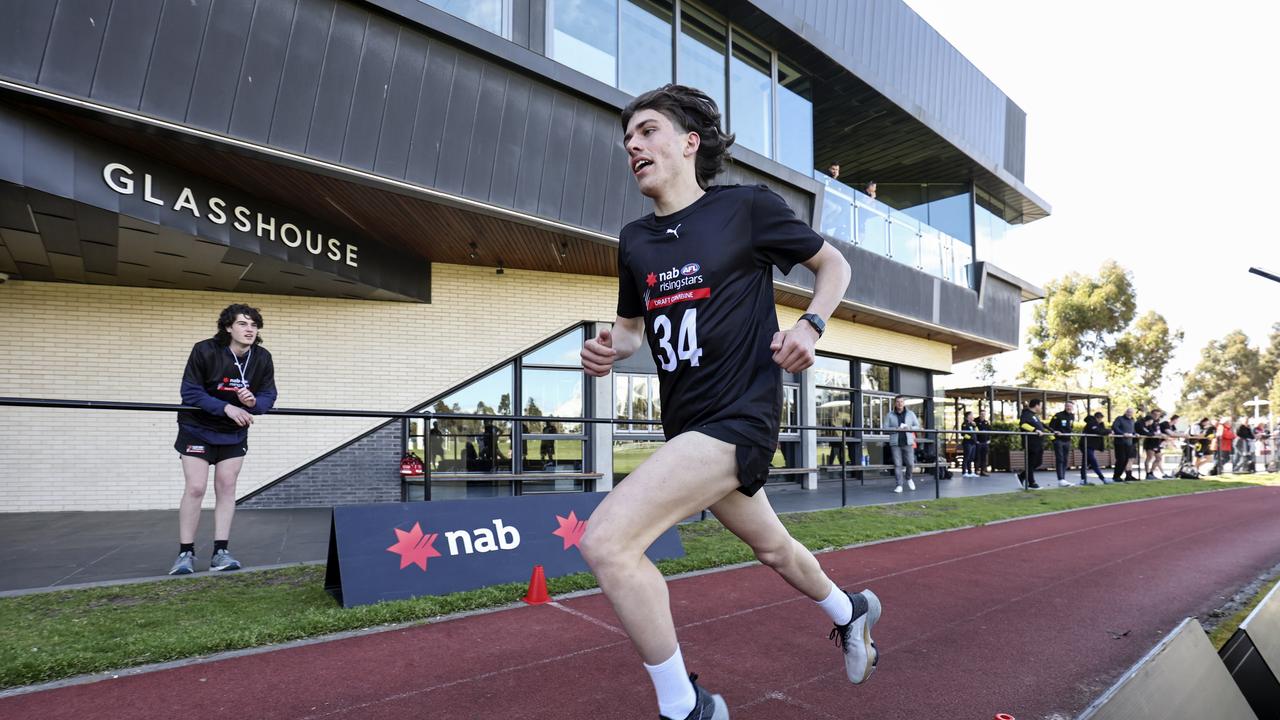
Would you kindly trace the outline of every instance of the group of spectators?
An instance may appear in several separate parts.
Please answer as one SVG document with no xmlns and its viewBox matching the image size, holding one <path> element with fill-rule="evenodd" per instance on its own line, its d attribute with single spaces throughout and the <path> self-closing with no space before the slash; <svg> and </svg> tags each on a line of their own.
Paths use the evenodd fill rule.
<svg viewBox="0 0 1280 720">
<path fill-rule="evenodd" d="M 1167 416 L 1159 407 L 1145 411 L 1130 407 L 1108 424 L 1102 412 L 1086 413 L 1082 432 L 1076 434 L 1074 404 L 1070 401 L 1046 423 L 1041 420 L 1042 400 L 1034 397 L 1021 410 L 1018 426 L 1024 434 L 1024 448 L 1029 461 L 1018 479 L 1028 488 L 1040 488 L 1034 476 L 1043 456 L 1045 438 L 1051 440 L 1058 485 L 1065 487 L 1076 485 L 1066 478 L 1074 441 L 1084 455 L 1080 470 L 1080 483 L 1088 484 L 1091 471 L 1101 483 L 1139 481 L 1135 468 L 1147 479 L 1163 479 L 1162 454 L 1165 447 L 1183 446 L 1183 466 L 1200 471 L 1201 465 L 1212 459 L 1211 475 L 1221 474 L 1229 463 L 1234 473 L 1255 472 L 1259 449 L 1271 436 L 1265 424 L 1250 425 L 1245 418 L 1224 417 L 1216 424 L 1206 417 L 1184 430 L 1180 429 L 1178 414 Z M 991 428 L 983 415 L 966 412 L 961 427 L 962 465 L 963 477 L 986 476 L 989 436 L 982 432 Z M 1111 436 L 1114 450 L 1112 476 L 1107 479 L 1095 454 L 1104 449 L 1106 436 Z"/>
</svg>

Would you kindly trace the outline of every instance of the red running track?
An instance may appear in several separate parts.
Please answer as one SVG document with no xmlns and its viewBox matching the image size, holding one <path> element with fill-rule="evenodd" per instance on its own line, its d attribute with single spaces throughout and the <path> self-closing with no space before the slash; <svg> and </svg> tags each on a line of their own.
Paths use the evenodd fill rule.
<svg viewBox="0 0 1280 720">
<path fill-rule="evenodd" d="M 1000 711 L 1021 719 L 1073 717 L 1183 618 L 1211 610 L 1280 560 L 1280 488 L 1256 488 L 1111 506 L 897 541 L 820 555 L 821 564 L 842 586 L 875 588 L 886 609 L 875 634 L 882 656 L 878 673 L 863 687 L 848 684 L 838 652 L 826 639 L 829 626 L 819 612 L 769 570 L 756 566 L 672 581 L 671 597 L 687 664 L 710 688 L 725 695 L 734 720 L 819 718 L 988 719 Z M 540 607 L 524 607 L 454 620 L 0 699 L 0 718 L 330 718 L 334 719 L 477 718 L 655 718 L 658 714 L 647 677 L 602 595 L 590 595 Z"/>
</svg>

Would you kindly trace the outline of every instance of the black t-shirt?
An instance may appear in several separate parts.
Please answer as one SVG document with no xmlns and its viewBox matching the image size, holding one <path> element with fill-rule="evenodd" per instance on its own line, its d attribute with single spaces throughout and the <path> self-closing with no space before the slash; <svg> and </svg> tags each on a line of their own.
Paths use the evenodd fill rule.
<svg viewBox="0 0 1280 720">
<path fill-rule="evenodd" d="M 694 429 L 731 444 L 775 448 L 780 422 L 782 385 L 781 368 L 773 362 L 769 345 L 778 329 L 772 282 L 773 265 L 788 273 L 794 265 L 815 256 L 825 241 L 810 227 L 799 219 L 778 195 L 763 186 L 712 186 L 692 205 L 665 217 L 649 215 L 625 226 L 620 234 L 618 316 L 625 318 L 644 317 L 647 341 L 659 372 L 664 435 L 669 438 Z"/>
</svg>

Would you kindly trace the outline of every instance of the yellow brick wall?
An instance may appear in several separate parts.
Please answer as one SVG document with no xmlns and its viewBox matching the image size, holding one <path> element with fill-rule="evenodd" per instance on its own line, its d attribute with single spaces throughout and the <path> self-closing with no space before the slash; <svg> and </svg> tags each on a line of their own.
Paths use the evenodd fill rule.
<svg viewBox="0 0 1280 720">
<path fill-rule="evenodd" d="M 820 351 L 949 373 L 952 369 L 952 347 L 948 344 L 834 318 L 829 321 L 828 326 L 816 347 Z M 804 310 L 780 306 L 777 309 L 780 328 L 786 329 L 795 324 Z"/>
<path fill-rule="evenodd" d="M 614 319 L 616 279 L 510 270 L 498 277 L 492 269 L 438 264 L 433 267 L 432 304 L 397 303 L 12 281 L 0 287 L 0 313 L 8 324 L 0 348 L 0 396 L 178 403 L 181 373 L 192 344 L 213 334 L 217 313 L 229 302 L 247 302 L 264 312 L 263 337 L 275 360 L 281 407 L 404 411 L 575 323 Z M 0 512 L 175 508 L 181 493 L 180 465 L 171 446 L 177 429 L 172 414 L 0 407 Z M 250 451 L 237 490 L 241 496 L 380 424 L 375 420 L 267 416 L 258 418 L 250 433 Z M 842 321 L 834 321 L 819 345 L 821 350 L 949 372 L 950 346 Z M 780 324 L 789 328 L 801 311 L 779 307 Z"/>
</svg>

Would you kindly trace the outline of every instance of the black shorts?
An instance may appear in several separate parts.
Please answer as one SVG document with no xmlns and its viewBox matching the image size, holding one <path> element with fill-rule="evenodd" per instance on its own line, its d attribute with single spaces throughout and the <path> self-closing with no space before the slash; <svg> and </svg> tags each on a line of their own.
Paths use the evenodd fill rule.
<svg viewBox="0 0 1280 720">
<path fill-rule="evenodd" d="M 207 443 L 196 437 L 180 425 L 178 434 L 174 444 L 174 449 L 181 455 L 205 460 L 211 465 L 215 465 L 221 461 L 245 456 L 247 452 L 247 438 L 235 444 L 216 445 Z"/>
<path fill-rule="evenodd" d="M 740 484 L 738 491 L 749 497 L 754 495 L 765 483 L 768 478 L 774 451 L 751 445 L 736 445 L 737 476 Z"/>
<path fill-rule="evenodd" d="M 1143 439 L 1143 446 L 1145 450 L 1150 451 L 1158 450 L 1161 448 L 1163 441 L 1159 440 Z"/>
</svg>

